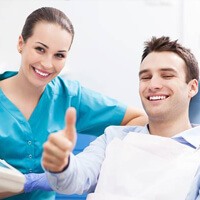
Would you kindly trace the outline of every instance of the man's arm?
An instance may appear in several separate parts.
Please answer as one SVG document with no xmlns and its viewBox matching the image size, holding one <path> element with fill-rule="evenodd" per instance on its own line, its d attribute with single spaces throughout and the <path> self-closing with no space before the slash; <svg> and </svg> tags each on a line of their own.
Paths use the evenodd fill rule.
<svg viewBox="0 0 200 200">
<path fill-rule="evenodd" d="M 107 143 L 107 140 L 105 135 L 103 133 L 103 135 L 99 137 L 92 142 L 90 144 L 88 147 L 84 149 L 84 151 L 76 155 L 76 156 L 71 153 L 70 155 L 70 159 L 68 167 L 63 171 L 59 173 L 52 173 L 46 170 L 46 174 L 50 185 L 56 192 L 68 194 L 81 194 L 85 193 L 94 192 L 97 182 L 103 160 L 105 159 L 105 151 Z M 112 134 L 108 133 L 108 137 L 112 137 Z"/>
<path fill-rule="evenodd" d="M 131 107 L 127 107 L 127 109 L 124 117 L 122 121 L 121 125 L 142 125 L 142 126 L 147 124 L 148 122 L 148 118 L 146 114 L 140 109 Z"/>
<path fill-rule="evenodd" d="M 75 132 L 75 128 L 71 128 L 70 121 L 66 116 L 66 129 L 60 132 L 51 134 L 48 139 L 48 140 L 44 145 L 44 149 L 42 162 L 43 166 L 46 170 L 46 173 L 49 183 L 54 190 L 60 193 L 73 194 L 75 193 L 80 194 L 87 192 L 93 192 L 96 186 L 102 163 L 105 157 L 105 151 L 107 143 L 107 138 L 104 134 L 91 143 L 84 151 L 75 156 L 71 153 L 72 149 L 71 146 L 75 145 L 73 141 L 74 136 L 69 136 Z M 108 133 L 109 137 L 113 135 Z M 69 134 L 69 130 L 72 132 Z M 67 111 L 67 116 L 69 113 Z M 75 127 L 75 122 L 73 126 Z"/>
</svg>

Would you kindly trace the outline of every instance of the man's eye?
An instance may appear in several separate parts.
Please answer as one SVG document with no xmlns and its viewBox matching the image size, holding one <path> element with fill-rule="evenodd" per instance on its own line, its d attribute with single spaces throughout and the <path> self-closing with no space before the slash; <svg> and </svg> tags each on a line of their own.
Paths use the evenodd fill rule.
<svg viewBox="0 0 200 200">
<path fill-rule="evenodd" d="M 40 52 L 45 52 L 44 48 L 40 47 L 36 47 L 35 49 Z"/>
<path fill-rule="evenodd" d="M 175 76 L 171 75 L 163 75 L 163 78 L 169 79 Z"/>
<path fill-rule="evenodd" d="M 152 78 L 149 76 L 143 76 L 145 77 L 140 77 L 140 80 L 147 80 Z"/>
</svg>

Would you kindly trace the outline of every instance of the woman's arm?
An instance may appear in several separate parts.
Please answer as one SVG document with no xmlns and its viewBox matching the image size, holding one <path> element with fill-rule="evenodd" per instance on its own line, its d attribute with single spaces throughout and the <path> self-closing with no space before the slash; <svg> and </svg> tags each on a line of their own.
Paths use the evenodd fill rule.
<svg viewBox="0 0 200 200">
<path fill-rule="evenodd" d="M 127 107 L 127 109 L 123 119 L 121 125 L 142 125 L 142 126 L 148 123 L 148 118 L 144 111 L 140 109 L 132 107 Z"/>
<path fill-rule="evenodd" d="M 16 195 L 23 193 L 23 191 L 22 191 L 18 193 L 4 192 L 0 192 L 0 199 L 2 199 Z"/>
</svg>

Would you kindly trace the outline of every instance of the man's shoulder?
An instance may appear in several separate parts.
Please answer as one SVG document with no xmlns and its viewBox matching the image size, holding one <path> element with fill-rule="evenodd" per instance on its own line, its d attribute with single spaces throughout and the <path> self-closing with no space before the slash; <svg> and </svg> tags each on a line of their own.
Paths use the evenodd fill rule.
<svg viewBox="0 0 200 200">
<path fill-rule="evenodd" d="M 144 130 L 146 130 L 146 126 L 110 126 L 106 128 L 106 131 L 119 131 L 128 132 L 126 133 L 131 132 L 140 132 Z"/>
<path fill-rule="evenodd" d="M 105 131 L 106 137 L 112 139 L 110 138 L 117 137 L 121 139 L 123 139 L 127 134 L 131 132 L 144 133 L 146 132 L 146 126 L 110 126 L 105 129 Z"/>
</svg>

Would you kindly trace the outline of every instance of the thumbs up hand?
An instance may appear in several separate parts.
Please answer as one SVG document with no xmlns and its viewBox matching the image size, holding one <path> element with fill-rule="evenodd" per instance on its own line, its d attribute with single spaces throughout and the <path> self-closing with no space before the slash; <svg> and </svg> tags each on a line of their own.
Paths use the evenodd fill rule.
<svg viewBox="0 0 200 200">
<path fill-rule="evenodd" d="M 64 130 L 58 131 L 60 132 L 50 134 L 48 140 L 44 143 L 43 148 L 44 148 L 43 152 L 42 163 L 45 169 L 46 169 L 52 172 L 61 172 L 68 164 L 69 160 L 69 156 L 73 149 L 76 143 L 76 130 L 75 126 L 76 122 L 76 110 L 72 107 L 67 110 L 66 115 L 66 126 Z"/>
</svg>

